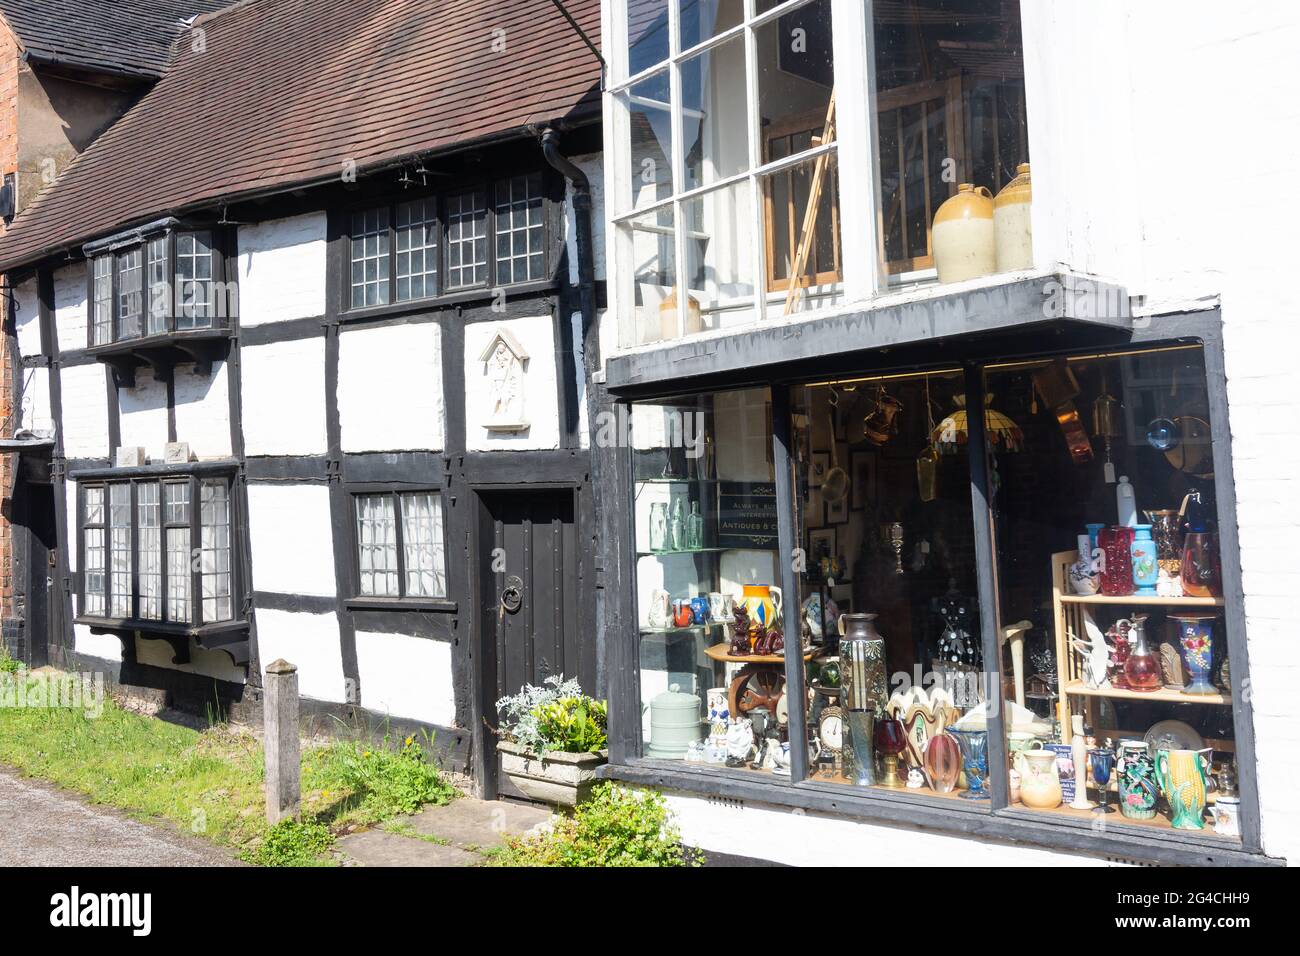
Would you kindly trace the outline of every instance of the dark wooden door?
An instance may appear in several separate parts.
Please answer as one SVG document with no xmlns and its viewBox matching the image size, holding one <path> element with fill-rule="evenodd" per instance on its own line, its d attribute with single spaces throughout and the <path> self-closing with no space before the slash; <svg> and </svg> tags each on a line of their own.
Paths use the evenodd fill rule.
<svg viewBox="0 0 1300 956">
<path fill-rule="evenodd" d="M 581 610 L 590 572 L 580 551 L 573 489 L 529 490 L 483 493 L 479 539 L 480 619 L 482 623 L 483 712 L 490 727 L 497 725 L 496 699 L 518 692 L 526 682 L 537 686 L 553 674 L 579 678 L 585 692 L 595 693 L 595 652 L 593 636 L 580 624 Z M 511 793 L 508 783 L 501 781 L 500 792 Z M 490 773 L 496 769 L 496 759 L 487 760 Z M 491 790 L 495 781 L 484 781 Z"/>
</svg>

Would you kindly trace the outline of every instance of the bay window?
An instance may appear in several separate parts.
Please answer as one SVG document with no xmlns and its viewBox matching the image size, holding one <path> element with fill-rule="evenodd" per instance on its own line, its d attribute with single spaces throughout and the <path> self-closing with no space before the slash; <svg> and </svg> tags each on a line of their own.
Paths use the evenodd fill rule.
<svg viewBox="0 0 1300 956">
<path fill-rule="evenodd" d="M 955 7 L 924 0 L 671 0 L 627 0 L 612 7 L 614 43 L 606 141 L 614 179 L 609 185 L 613 285 L 619 318 L 619 346 L 629 348 L 863 301 L 898 286 L 950 282 L 1032 267 L 1028 141 L 1018 1 L 978 0 Z"/>
<path fill-rule="evenodd" d="M 78 480 L 81 499 L 80 545 L 81 563 L 80 618 L 92 623 L 128 622 L 148 628 L 149 624 L 193 626 L 231 622 L 238 616 L 232 516 L 230 475 L 169 475 L 160 473 L 146 478 Z M 197 593 L 203 597 L 197 605 L 192 596 Z"/>
<path fill-rule="evenodd" d="M 543 280 L 547 277 L 547 234 L 544 178 L 539 172 L 474 184 L 442 195 L 356 210 L 348 218 L 344 229 L 347 249 L 345 303 L 353 310 L 431 299 L 446 293 Z"/>
<path fill-rule="evenodd" d="M 223 282 L 225 262 L 211 230 L 185 231 L 166 229 L 159 234 L 127 240 L 105 240 L 87 246 L 90 313 L 88 344 L 96 348 L 178 332 L 183 333 L 226 328 L 238 305 L 235 291 Z"/>
</svg>

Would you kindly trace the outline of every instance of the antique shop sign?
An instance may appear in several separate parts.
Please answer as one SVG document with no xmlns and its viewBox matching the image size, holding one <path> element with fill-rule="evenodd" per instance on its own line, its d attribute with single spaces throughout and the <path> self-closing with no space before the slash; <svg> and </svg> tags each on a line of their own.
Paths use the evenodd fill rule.
<svg viewBox="0 0 1300 956">
<path fill-rule="evenodd" d="M 723 548 L 777 549 L 777 535 L 777 510 L 775 483 L 729 482 L 719 482 L 718 545 Z"/>
</svg>

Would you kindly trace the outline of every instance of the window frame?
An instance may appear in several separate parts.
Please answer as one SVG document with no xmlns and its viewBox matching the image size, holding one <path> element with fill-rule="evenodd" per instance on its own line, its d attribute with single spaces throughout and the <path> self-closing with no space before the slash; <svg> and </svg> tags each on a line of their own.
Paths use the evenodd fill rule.
<svg viewBox="0 0 1300 956">
<path fill-rule="evenodd" d="M 1232 662 L 1234 739 L 1241 804 L 1241 844 L 1190 831 L 1164 830 L 1152 835 L 1122 824 L 1099 833 L 1086 821 L 1010 806 L 1007 774 L 990 774 L 991 801 L 983 807 L 876 788 L 857 789 L 810 779 L 804 749 L 792 747 L 792 774 L 789 778 L 757 777 L 752 771 L 661 760 L 641 756 L 640 686 L 635 575 L 634 451 L 630 442 L 619 453 L 616 480 L 623 506 L 617 517 L 623 574 L 618 583 L 625 609 L 622 628 L 610 632 L 607 656 L 611 677 L 610 762 L 601 775 L 611 779 L 831 813 L 848 820 L 889 825 L 923 825 L 958 836 L 1012 841 L 1080 853 L 1175 864 L 1267 865 L 1260 838 L 1260 813 L 1251 702 L 1242 689 L 1250 674 L 1236 517 L 1221 315 L 1214 312 L 1177 314 L 1133 329 L 1127 340 L 1108 349 L 1085 343 L 1064 345 L 1049 332 L 1025 337 L 1011 349 L 991 354 L 974 345 L 959 362 L 967 377 L 967 394 L 981 394 L 986 367 L 1006 360 L 1192 344 L 1202 347 L 1212 430 L 1227 645 Z M 971 416 L 969 476 L 973 507 L 983 659 L 1001 662 L 997 561 L 988 493 L 990 479 L 982 417 Z M 776 467 L 780 550 L 788 554 L 797 545 L 796 498 L 791 462 L 788 387 L 826 378 L 817 358 L 755 379 L 772 387 L 773 451 Z M 904 366 L 909 373 L 954 365 L 951 355 L 906 363 L 899 356 L 863 356 L 861 371 L 884 372 Z M 676 389 L 641 387 L 613 397 L 630 421 L 634 403 L 682 394 Z M 989 767 L 1004 766 L 1007 758 L 1002 708 L 995 708 L 989 739 Z M 724 373 L 694 380 L 688 394 L 735 389 L 741 383 Z M 805 691 L 804 671 L 796 655 L 786 660 L 786 693 L 800 700 Z M 782 562 L 780 584 L 786 594 L 800 593 L 792 563 Z M 791 600 L 785 609 L 786 633 L 798 633 L 799 603 Z M 790 708 L 791 739 L 806 734 L 802 708 Z M 751 367 L 762 367 L 756 346 Z"/>
<path fill-rule="evenodd" d="M 332 259 L 336 275 L 332 284 L 338 299 L 338 313 L 343 316 L 365 316 L 431 308 L 489 296 L 498 290 L 527 291 L 555 286 L 562 235 L 563 200 L 555 198 L 562 185 L 551 169 L 532 165 L 518 168 L 494 168 L 472 177 L 447 178 L 438 188 L 401 191 L 383 190 L 336 210 L 330 235 L 338 247 Z M 497 283 L 496 228 L 498 185 L 520 177 L 537 177 L 541 203 L 542 273 L 539 277 L 505 283 Z M 397 208 L 414 201 L 434 202 L 437 241 L 435 273 L 424 281 L 434 280 L 435 294 L 397 300 Z M 486 246 L 485 281 L 448 287 L 448 197 L 477 190 L 485 196 L 484 241 Z M 387 214 L 387 303 L 353 306 L 351 278 L 352 263 L 351 250 L 354 215 L 384 209 Z"/>
<path fill-rule="evenodd" d="M 343 603 L 351 609 L 374 609 L 456 610 L 456 602 L 450 598 L 449 563 L 450 541 L 448 529 L 447 489 L 433 484 L 375 483 L 348 483 L 345 490 L 348 507 L 348 554 L 349 594 Z M 406 560 L 404 545 L 403 513 L 401 503 L 402 495 L 430 494 L 437 498 L 442 531 L 443 549 L 443 576 L 447 593 L 439 597 L 406 594 Z M 361 593 L 360 543 L 357 522 L 357 501 L 363 496 L 388 496 L 394 499 L 395 544 L 397 561 L 396 570 L 399 594 L 395 595 L 374 595 Z"/>
<path fill-rule="evenodd" d="M 77 571 L 74 578 L 77 601 L 76 622 L 102 628 L 138 630 L 145 632 L 181 632 L 195 635 L 212 630 L 246 626 L 247 614 L 241 555 L 241 524 L 237 512 L 236 469 L 230 468 L 183 471 L 159 470 L 121 472 L 99 471 L 70 475 L 77 487 L 76 522 Z M 203 522 L 198 495 L 205 482 L 224 482 L 229 500 L 229 543 L 231 578 L 231 617 L 210 621 L 204 620 L 201 597 L 201 560 L 198 551 Z M 160 592 L 160 618 L 140 617 L 139 485 L 156 484 L 159 489 Z M 126 617 L 111 614 L 113 594 L 108 547 L 110 489 L 115 486 L 129 487 L 131 554 L 132 558 L 130 612 Z M 167 564 L 167 531 L 183 527 L 189 531 L 188 570 L 190 619 L 171 620 L 169 604 L 171 597 Z M 102 614 L 86 614 L 85 533 L 88 528 L 105 529 L 105 577 Z M 166 485 L 186 484 L 190 494 L 189 517 L 183 524 L 166 520 Z M 103 525 L 86 525 L 86 491 L 93 488 L 102 489 L 105 508 Z"/>
<path fill-rule="evenodd" d="M 238 296 L 218 295 L 208 324 L 178 329 L 177 288 L 177 238 L 184 235 L 208 235 L 211 270 L 209 288 L 218 284 L 228 288 L 236 281 L 230 260 L 228 231 L 218 224 L 186 223 L 134 235 L 128 241 L 100 243 L 98 248 L 86 247 L 87 327 L 86 348 L 93 352 L 115 352 L 127 347 L 142 347 L 173 337 L 200 337 L 227 334 L 236 316 L 221 311 L 233 301 L 237 310 Z M 138 317 L 139 331 L 131 336 L 122 336 L 121 289 L 119 259 L 132 253 L 139 254 L 141 311 Z M 109 264 L 110 295 L 109 338 L 105 343 L 95 341 L 95 275 L 97 264 L 105 259 Z M 159 320 L 152 315 L 152 285 L 149 277 L 151 244 L 159 240 L 164 242 L 163 269 L 171 288 L 165 313 Z M 161 329 L 151 331 L 151 325 L 160 321 Z"/>
</svg>

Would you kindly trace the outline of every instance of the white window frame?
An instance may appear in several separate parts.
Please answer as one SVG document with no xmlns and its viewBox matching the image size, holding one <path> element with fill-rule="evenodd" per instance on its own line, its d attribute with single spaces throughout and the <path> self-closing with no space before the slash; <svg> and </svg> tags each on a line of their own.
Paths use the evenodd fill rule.
<svg viewBox="0 0 1300 956">
<path fill-rule="evenodd" d="M 725 29 L 687 49 L 680 49 L 679 0 L 668 0 L 669 58 L 629 76 L 625 2 L 603 4 L 602 27 L 611 79 L 603 98 L 606 197 L 608 202 L 607 263 L 619 321 L 630 321 L 633 314 L 633 265 L 620 251 L 622 228 L 661 209 L 672 208 L 675 234 L 674 273 L 680 283 L 687 274 L 684 204 L 695 197 L 749 180 L 754 238 L 751 269 L 756 289 L 753 323 L 783 316 L 780 307 L 770 309 L 763 279 L 767 273 L 766 227 L 762 194 L 764 177 L 828 153 L 838 158 L 842 272 L 841 297 L 844 305 L 863 302 L 884 291 L 884 278 L 878 264 L 876 229 L 878 198 L 874 96 L 874 48 L 870 0 L 830 0 L 836 105 L 836 141 L 764 164 L 759 95 L 758 29 L 808 4 L 812 0 L 789 0 L 759 14 L 755 0 L 744 0 L 745 22 Z M 684 62 L 742 36 L 746 47 L 746 91 L 749 126 L 749 169 L 689 190 L 680 189 L 685 180 L 681 69 Z M 671 198 L 633 208 L 631 204 L 630 120 L 620 96 L 666 67 L 669 72 L 673 145 Z M 678 303 L 677 339 L 655 343 L 658 348 L 686 337 L 688 303 L 683 295 Z M 850 175 L 849 170 L 869 170 L 872 175 Z M 803 318 L 815 313 L 801 311 L 794 317 Z M 619 342 L 620 352 L 633 347 Z"/>
</svg>

